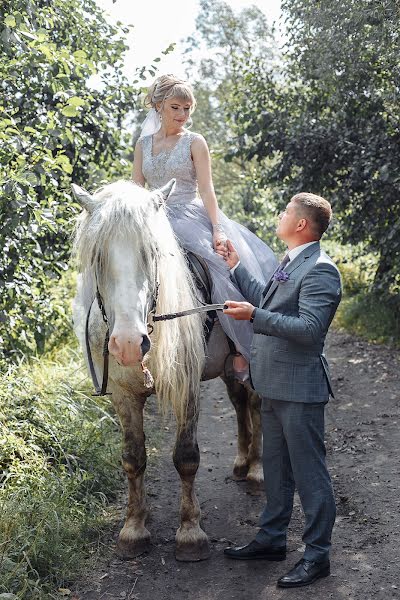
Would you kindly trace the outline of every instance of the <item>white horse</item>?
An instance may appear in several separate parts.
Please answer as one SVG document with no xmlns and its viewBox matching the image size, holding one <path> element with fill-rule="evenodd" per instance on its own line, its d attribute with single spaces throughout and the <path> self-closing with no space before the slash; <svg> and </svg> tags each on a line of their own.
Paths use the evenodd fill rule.
<svg viewBox="0 0 400 600">
<path fill-rule="evenodd" d="M 173 460 L 182 482 L 180 525 L 176 537 L 176 559 L 185 561 L 206 559 L 210 553 L 207 536 L 200 526 L 200 508 L 194 489 L 194 482 L 199 463 L 199 450 L 196 437 L 199 408 L 199 380 L 222 376 L 237 414 L 238 428 L 238 452 L 234 465 L 234 475 L 259 483 L 262 479 L 259 397 L 249 388 L 234 380 L 228 358 L 230 351 L 226 337 L 217 321 L 205 349 L 202 318 L 197 314 L 163 322 L 151 323 L 151 309 L 156 301 L 156 313 L 169 313 L 198 306 L 198 291 L 167 217 L 164 204 L 172 188 L 171 184 L 156 192 L 151 193 L 131 182 L 121 181 L 106 186 L 93 196 L 74 184 L 73 193 L 84 210 L 78 221 L 75 243 L 81 271 L 74 307 L 75 328 L 87 360 L 88 356 L 84 323 L 97 377 L 103 371 L 103 351 L 107 327 L 101 310 L 107 317 L 109 332 L 108 348 L 110 353 L 109 384 L 113 403 L 121 423 L 124 439 L 122 462 L 130 484 L 126 521 L 119 535 L 118 552 L 124 558 L 132 558 L 149 549 L 150 534 L 145 525 L 147 514 L 144 480 L 146 461 L 145 437 L 143 429 L 143 411 L 146 399 L 154 391 L 163 410 L 172 409 L 176 417 L 177 429 Z M 97 290 L 101 301 L 95 301 Z"/>
</svg>

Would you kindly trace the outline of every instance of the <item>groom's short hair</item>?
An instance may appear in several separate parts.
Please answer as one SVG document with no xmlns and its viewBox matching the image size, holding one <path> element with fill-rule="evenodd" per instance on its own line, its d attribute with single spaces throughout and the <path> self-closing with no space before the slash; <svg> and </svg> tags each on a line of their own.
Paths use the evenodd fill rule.
<svg viewBox="0 0 400 600">
<path fill-rule="evenodd" d="M 311 221 L 315 234 L 321 237 L 328 228 L 332 217 L 332 209 L 330 203 L 322 197 L 311 193 L 302 192 L 292 197 L 291 200 L 293 202 L 298 206 L 300 214 Z"/>
</svg>

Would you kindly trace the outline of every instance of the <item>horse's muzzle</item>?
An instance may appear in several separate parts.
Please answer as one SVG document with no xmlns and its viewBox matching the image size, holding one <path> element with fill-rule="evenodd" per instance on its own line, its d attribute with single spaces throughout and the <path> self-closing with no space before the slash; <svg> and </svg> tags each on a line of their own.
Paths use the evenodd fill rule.
<svg viewBox="0 0 400 600">
<path fill-rule="evenodd" d="M 145 334 L 144 335 L 128 336 L 122 333 L 113 333 L 110 337 L 108 348 L 110 353 L 122 367 L 135 366 L 141 363 L 146 353 L 150 350 L 151 344 L 149 337 Z"/>
</svg>

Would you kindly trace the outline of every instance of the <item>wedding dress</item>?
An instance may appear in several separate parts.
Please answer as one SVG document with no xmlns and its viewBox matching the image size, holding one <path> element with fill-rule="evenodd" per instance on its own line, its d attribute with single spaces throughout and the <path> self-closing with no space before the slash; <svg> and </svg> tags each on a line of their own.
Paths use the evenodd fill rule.
<svg viewBox="0 0 400 600">
<path fill-rule="evenodd" d="M 245 300 L 231 279 L 229 268 L 223 258 L 214 251 L 212 239 L 212 225 L 202 201 L 197 192 L 196 172 L 191 156 L 191 144 L 198 134 L 186 131 L 172 148 L 161 151 L 154 156 L 153 149 L 153 135 L 148 135 L 141 138 L 143 160 L 142 165 L 143 175 L 150 189 L 160 188 L 173 178 L 176 178 L 176 185 L 167 202 L 167 215 L 177 238 L 183 247 L 201 256 L 208 264 L 213 283 L 212 296 L 212 303 L 222 303 L 226 300 L 244 301 Z M 241 262 L 258 281 L 267 282 L 277 265 L 277 261 L 271 249 L 256 236 L 243 226 L 229 219 L 220 209 L 218 219 L 226 235 L 237 249 Z M 248 361 L 250 357 L 250 347 L 254 328 L 249 321 L 237 321 L 218 311 L 218 317 L 222 327 L 228 337 L 232 339 L 237 349 Z"/>
</svg>

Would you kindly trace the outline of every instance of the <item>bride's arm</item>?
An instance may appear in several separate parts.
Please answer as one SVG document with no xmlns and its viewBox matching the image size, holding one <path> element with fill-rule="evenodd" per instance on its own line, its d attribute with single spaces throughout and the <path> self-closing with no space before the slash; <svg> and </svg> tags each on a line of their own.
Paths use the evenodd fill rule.
<svg viewBox="0 0 400 600">
<path fill-rule="evenodd" d="M 133 181 L 139 185 L 144 186 L 145 182 L 145 179 L 143 175 L 142 168 L 142 147 L 139 139 L 136 144 L 134 154 L 134 158 L 132 172 L 132 177 Z"/>
<path fill-rule="evenodd" d="M 216 198 L 212 179 L 211 168 L 211 162 L 209 150 L 206 142 L 202 136 L 198 136 L 193 141 L 191 147 L 193 162 L 195 167 L 199 193 L 209 217 L 213 228 L 213 242 L 214 248 L 221 256 L 225 256 L 227 252 L 226 247 L 226 236 L 222 229 L 218 219 L 218 203 Z"/>
</svg>

